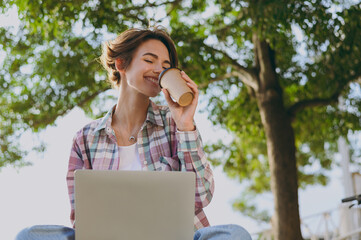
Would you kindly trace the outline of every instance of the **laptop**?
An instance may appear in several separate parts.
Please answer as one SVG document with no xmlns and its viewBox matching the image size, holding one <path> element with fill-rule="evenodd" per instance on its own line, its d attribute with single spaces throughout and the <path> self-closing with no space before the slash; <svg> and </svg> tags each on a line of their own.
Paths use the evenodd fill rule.
<svg viewBox="0 0 361 240">
<path fill-rule="evenodd" d="M 193 223 L 194 219 L 195 179 L 195 173 L 191 172 L 168 172 L 146 171 L 109 171 L 87 170 L 76 170 L 75 175 L 75 223 L 76 227 L 75 236 L 77 240 L 168 240 L 189 240 L 193 239 L 194 231 Z"/>
</svg>

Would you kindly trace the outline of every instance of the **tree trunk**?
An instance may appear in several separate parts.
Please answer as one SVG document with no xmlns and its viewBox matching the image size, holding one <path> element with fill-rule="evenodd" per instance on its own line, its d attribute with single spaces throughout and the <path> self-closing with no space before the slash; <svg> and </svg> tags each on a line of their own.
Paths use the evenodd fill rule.
<svg viewBox="0 0 361 240">
<path fill-rule="evenodd" d="M 298 182 L 295 149 L 295 141 L 294 132 L 291 124 L 291 120 L 285 109 L 282 97 L 282 91 L 275 72 L 275 64 L 272 51 L 266 41 L 259 41 L 257 38 L 255 42 L 256 57 L 258 62 L 258 72 L 257 76 L 258 88 L 256 95 L 258 105 L 267 140 L 267 149 L 271 175 L 271 189 L 274 197 L 275 211 L 272 221 L 272 225 L 274 236 L 276 240 L 298 240 L 302 239 L 300 227 L 298 196 Z"/>
</svg>

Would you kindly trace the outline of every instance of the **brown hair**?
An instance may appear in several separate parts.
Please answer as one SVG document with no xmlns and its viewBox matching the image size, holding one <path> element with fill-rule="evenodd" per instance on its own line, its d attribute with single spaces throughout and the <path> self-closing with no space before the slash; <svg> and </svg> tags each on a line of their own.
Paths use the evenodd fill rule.
<svg viewBox="0 0 361 240">
<path fill-rule="evenodd" d="M 120 84 L 120 73 L 116 69 L 115 64 L 115 60 L 119 58 L 123 60 L 123 64 L 122 68 L 127 69 L 131 62 L 135 51 L 142 43 L 150 39 L 155 39 L 160 41 L 167 47 L 169 54 L 171 65 L 171 67 L 178 67 L 178 59 L 176 50 L 175 45 L 169 35 L 163 27 L 157 27 L 145 29 L 134 28 L 126 30 L 118 36 L 113 40 L 103 43 L 103 47 L 102 54 L 100 58 L 101 63 L 108 73 L 108 80 L 112 85 L 114 87 L 118 87 Z"/>
</svg>

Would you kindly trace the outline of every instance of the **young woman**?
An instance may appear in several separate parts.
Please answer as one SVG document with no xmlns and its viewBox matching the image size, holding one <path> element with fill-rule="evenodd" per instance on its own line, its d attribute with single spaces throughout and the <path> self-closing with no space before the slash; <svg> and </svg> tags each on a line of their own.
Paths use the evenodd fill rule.
<svg viewBox="0 0 361 240">
<path fill-rule="evenodd" d="M 199 92 L 195 83 L 182 70 L 181 75 L 194 94 L 194 99 L 190 105 L 183 107 L 172 100 L 167 90 L 161 89 L 158 83 L 159 74 L 165 69 L 178 66 L 178 60 L 175 45 L 167 33 L 161 27 L 151 29 L 130 29 L 122 33 L 115 39 L 104 44 L 101 59 L 102 64 L 108 72 L 108 77 L 113 86 L 118 89 L 119 95 L 117 103 L 103 118 L 93 121 L 76 133 L 70 155 L 67 179 L 68 188 L 71 205 L 71 222 L 76 226 L 74 212 L 74 171 L 78 169 L 156 171 L 192 171 L 196 173 L 195 210 L 194 224 L 195 232 L 194 239 L 250 239 L 249 234 L 241 227 L 234 225 L 229 225 L 210 227 L 203 210 L 211 201 L 214 189 L 213 174 L 202 147 L 202 142 L 197 128 L 193 120 L 198 101 Z M 158 106 L 149 99 L 158 95 L 162 91 L 167 102 L 168 106 Z"/>
</svg>

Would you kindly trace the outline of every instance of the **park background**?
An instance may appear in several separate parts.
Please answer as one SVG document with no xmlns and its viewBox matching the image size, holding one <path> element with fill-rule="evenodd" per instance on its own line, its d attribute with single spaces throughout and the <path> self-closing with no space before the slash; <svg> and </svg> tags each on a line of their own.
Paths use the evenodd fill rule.
<svg viewBox="0 0 361 240">
<path fill-rule="evenodd" d="M 18 231 L 25 227 L 37 224 L 53 224 L 70 225 L 69 218 L 70 208 L 67 193 L 65 178 L 71 142 L 75 132 L 91 120 L 79 108 L 75 108 L 66 115 L 57 119 L 54 126 L 50 126 L 36 137 L 29 132 L 25 132 L 20 140 L 22 146 L 27 147 L 30 143 L 40 141 L 46 142 L 47 148 L 45 152 L 40 154 L 32 153 L 25 159 L 34 165 L 17 168 L 9 166 L 2 168 L 0 174 L 0 186 L 1 196 L 0 213 L 1 239 L 12 239 Z M 228 179 L 220 166 L 214 168 L 216 184 L 216 190 L 214 198 L 210 206 L 205 209 L 212 225 L 232 223 L 242 225 L 252 233 L 256 233 L 268 228 L 268 224 L 261 224 L 232 209 L 232 202 L 241 195 L 244 188 L 238 181 Z M 344 197 L 341 172 L 339 168 L 335 167 L 330 174 L 330 181 L 327 187 L 311 186 L 299 191 L 300 215 L 304 217 L 336 209 L 339 205 L 342 197 Z M 226 143 L 231 141 L 232 135 L 219 127 L 214 127 L 208 119 L 209 115 L 205 112 L 201 113 L 198 111 L 195 119 L 205 143 L 210 143 L 220 139 Z M 263 194 L 264 198 L 256 201 L 272 213 L 273 201 L 271 194 Z M 17 18 L 13 18 L 14 13 L 10 13 L 8 18 L 1 17 L 0 22 L 2 26 L 9 24 L 16 25 Z M 204 95 L 201 99 L 199 109 L 203 109 L 208 105 L 208 100 Z M 353 138 L 359 138 L 359 135 L 354 135 Z M 355 94 L 361 94 L 358 89 Z M 334 158 L 340 158 L 336 154 Z M 337 216 L 333 218 L 337 222 Z"/>
</svg>

